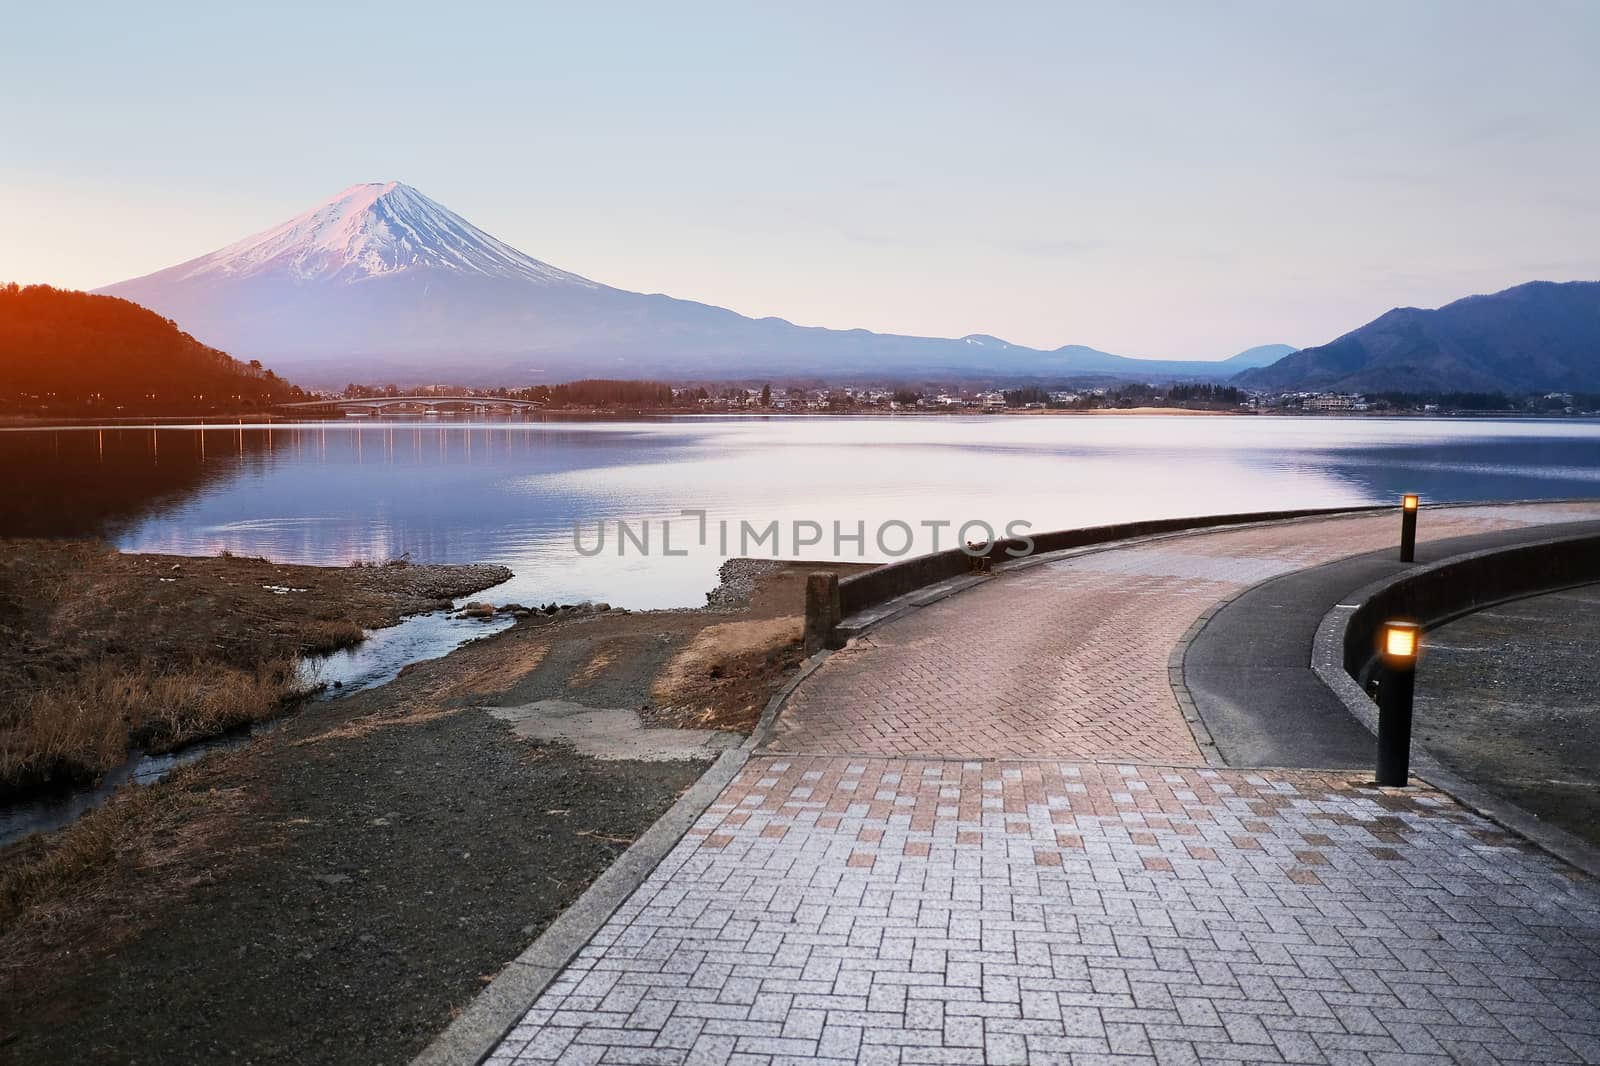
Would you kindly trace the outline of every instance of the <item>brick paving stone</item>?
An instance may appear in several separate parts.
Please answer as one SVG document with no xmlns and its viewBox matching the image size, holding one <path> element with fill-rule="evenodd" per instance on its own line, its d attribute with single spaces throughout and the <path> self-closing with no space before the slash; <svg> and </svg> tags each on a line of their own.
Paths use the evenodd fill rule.
<svg viewBox="0 0 1600 1066">
<path fill-rule="evenodd" d="M 1200 755 L 1171 690 L 1167 661 L 1174 645 L 1205 610 L 1241 588 L 1290 571 L 1393 545 L 1398 538 L 1395 514 L 1263 525 L 1173 537 L 1071 557 L 1016 571 L 882 625 L 831 657 L 790 698 L 769 749 L 795 752 L 946 756 L 1113 758 L 1154 762 L 1194 762 Z M 1600 504 L 1444 508 L 1427 512 L 1418 534 L 1424 542 L 1507 527 L 1600 518 Z"/>
<path fill-rule="evenodd" d="M 1203 767 L 1168 687 L 1167 658 L 1176 639 L 1216 599 L 1271 575 L 1393 543 L 1393 516 L 1286 524 L 1167 539 L 1066 559 L 1004 576 L 888 624 L 814 673 L 793 697 L 774 748 L 756 756 L 534 1004 L 487 1061 L 494 1063 L 923 1063 L 1214 1064 L 1600 1063 L 1600 886 L 1426 787 L 1385 791 L 1331 772 L 1221 770 Z M 1424 529 L 1441 537 L 1524 523 L 1597 517 L 1600 507 L 1558 506 L 1431 511 Z"/>
<path fill-rule="evenodd" d="M 1600 1049 L 1600 887 L 1429 789 L 1383 790 L 1327 772 L 1254 772 L 1110 762 L 903 759 L 767 755 L 755 757 L 655 872 L 545 993 L 496 1054 L 496 1063 L 788 1061 L 971 1062 L 1594 1062 Z M 1308 837 L 1323 856 L 1315 883 L 1298 880 Z M 1375 858 L 1370 843 L 1381 835 L 1398 859 Z M 1063 817 L 1073 826 L 1070 847 L 1057 841 Z"/>
</svg>

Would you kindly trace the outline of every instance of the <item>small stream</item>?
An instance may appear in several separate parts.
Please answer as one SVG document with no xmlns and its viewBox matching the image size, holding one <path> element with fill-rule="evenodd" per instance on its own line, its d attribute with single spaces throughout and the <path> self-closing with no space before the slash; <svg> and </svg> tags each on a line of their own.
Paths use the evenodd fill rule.
<svg viewBox="0 0 1600 1066">
<path fill-rule="evenodd" d="M 515 624 L 510 615 L 497 615 L 490 620 L 464 619 L 443 611 L 409 617 L 396 626 L 371 631 L 361 645 L 329 655 L 306 658 L 301 664 L 301 677 L 310 685 L 322 685 L 310 702 L 337 698 L 390 682 L 409 664 L 442 656 L 471 641 L 496 633 Z M 249 743 L 254 737 L 277 728 L 283 718 L 248 725 L 217 736 L 202 739 L 168 752 L 153 755 L 134 748 L 125 763 L 106 773 L 96 785 L 48 794 L 0 807 L 0 848 L 34 833 L 47 833 L 65 827 L 102 803 L 128 781 L 143 786 L 159 781 L 177 768 L 217 751 L 233 750 Z"/>
<path fill-rule="evenodd" d="M 366 640 L 354 647 L 324 656 L 308 658 L 301 662 L 301 676 L 308 684 L 326 686 L 317 698 L 330 698 L 389 683 L 409 664 L 440 657 L 473 640 L 483 638 L 511 626 L 515 620 L 509 615 L 496 615 L 489 620 L 462 618 L 442 611 L 412 617 L 395 626 L 369 632 Z"/>
</svg>

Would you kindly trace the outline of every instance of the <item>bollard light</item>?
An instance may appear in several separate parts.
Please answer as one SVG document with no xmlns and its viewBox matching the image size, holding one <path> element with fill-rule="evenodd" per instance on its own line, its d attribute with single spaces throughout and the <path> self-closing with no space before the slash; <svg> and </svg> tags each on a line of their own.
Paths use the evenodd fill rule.
<svg viewBox="0 0 1600 1066">
<path fill-rule="evenodd" d="M 1414 562 L 1417 521 L 1420 502 L 1419 496 L 1415 494 L 1407 494 L 1402 496 L 1402 520 L 1400 560 L 1407 563 Z"/>
<path fill-rule="evenodd" d="M 1384 623 L 1379 643 L 1382 672 L 1378 689 L 1379 719 L 1376 781 L 1380 786 L 1406 786 L 1409 774 L 1409 755 L 1412 727 L 1415 666 L 1420 645 L 1421 627 L 1410 621 L 1392 620 Z"/>
<path fill-rule="evenodd" d="M 1391 621 L 1385 625 L 1383 647 L 1385 657 L 1391 660 L 1414 660 L 1417 652 L 1420 627 L 1414 623 L 1398 621 Z"/>
</svg>

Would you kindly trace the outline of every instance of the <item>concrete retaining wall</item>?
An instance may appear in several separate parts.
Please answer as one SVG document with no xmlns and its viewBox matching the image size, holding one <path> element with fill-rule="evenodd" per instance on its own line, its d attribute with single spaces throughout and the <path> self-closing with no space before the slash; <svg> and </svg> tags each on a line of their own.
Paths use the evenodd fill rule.
<svg viewBox="0 0 1600 1066">
<path fill-rule="evenodd" d="M 1392 619 L 1418 622 L 1426 629 L 1499 602 L 1576 585 L 1600 582 L 1600 535 L 1586 534 L 1508 548 L 1485 550 L 1410 571 L 1371 593 L 1352 614 L 1344 631 L 1344 669 L 1352 677 L 1364 685 L 1376 661 L 1382 623 Z"/>
<path fill-rule="evenodd" d="M 840 611 L 847 617 L 917 590 L 974 570 L 974 558 L 958 548 L 893 562 L 839 581 Z M 1363 511 L 1393 509 L 1392 505 L 1375 507 L 1307 509 L 1150 520 L 1034 534 L 1030 556 L 1163 533 L 1276 520 Z M 990 546 L 987 557 L 992 564 L 1019 557 L 1008 553 L 1025 547 L 1020 540 L 1001 540 Z"/>
</svg>

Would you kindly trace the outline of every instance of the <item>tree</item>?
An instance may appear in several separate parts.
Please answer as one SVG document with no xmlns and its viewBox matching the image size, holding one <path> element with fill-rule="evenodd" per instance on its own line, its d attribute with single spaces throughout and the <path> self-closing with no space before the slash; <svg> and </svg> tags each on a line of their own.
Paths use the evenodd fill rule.
<svg viewBox="0 0 1600 1066">
<path fill-rule="evenodd" d="M 1008 390 L 1003 393 L 1007 406 L 1012 407 L 1023 407 L 1030 403 L 1047 403 L 1049 399 L 1048 393 L 1043 389 L 1036 387 L 1027 387 L 1014 390 Z"/>
<path fill-rule="evenodd" d="M 0 407 L 22 406 L 62 411 L 110 406 L 134 411 L 177 414 L 270 403 L 290 397 L 290 387 L 261 367 L 240 362 L 182 332 L 169 320 L 131 302 L 117 298 L 49 287 L 8 284 L 0 286 Z"/>
<path fill-rule="evenodd" d="M 764 408 L 771 406 L 771 389 L 770 384 L 764 384 L 760 394 L 760 405 Z"/>
</svg>

